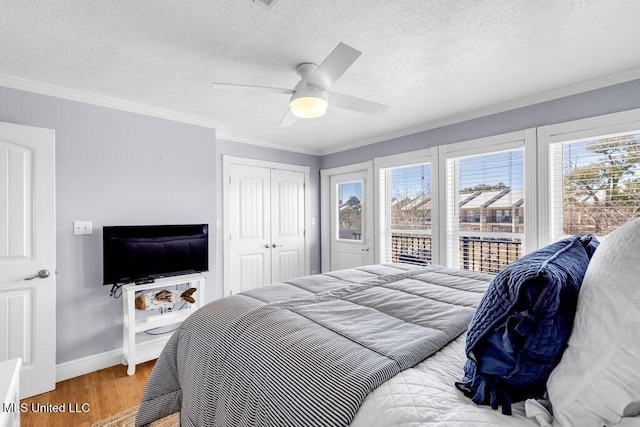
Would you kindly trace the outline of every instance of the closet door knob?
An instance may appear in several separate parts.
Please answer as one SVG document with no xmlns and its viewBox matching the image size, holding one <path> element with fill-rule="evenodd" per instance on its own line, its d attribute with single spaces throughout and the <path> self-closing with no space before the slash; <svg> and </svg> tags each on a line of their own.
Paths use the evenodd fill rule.
<svg viewBox="0 0 640 427">
<path fill-rule="evenodd" d="M 46 278 L 50 276 L 50 272 L 48 270 L 44 269 L 35 274 L 24 278 L 24 280 L 32 280 L 36 278 L 40 278 L 42 279 Z"/>
</svg>

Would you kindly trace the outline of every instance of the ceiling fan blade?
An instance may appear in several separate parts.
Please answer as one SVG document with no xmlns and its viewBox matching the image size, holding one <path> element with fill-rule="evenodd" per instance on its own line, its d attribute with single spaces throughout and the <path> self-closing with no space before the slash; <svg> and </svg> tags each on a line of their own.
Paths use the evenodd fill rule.
<svg viewBox="0 0 640 427">
<path fill-rule="evenodd" d="M 361 52 L 343 43 L 339 43 L 337 47 L 330 53 L 307 80 L 306 84 L 322 91 L 326 91 L 350 67 L 361 54 Z"/>
<path fill-rule="evenodd" d="M 371 114 L 375 114 L 379 115 L 384 113 L 390 108 L 388 106 L 359 98 L 334 92 L 329 92 L 329 105 L 332 106 L 355 111 Z"/>
<path fill-rule="evenodd" d="M 297 118 L 296 117 L 292 112 L 290 108 L 289 108 L 280 123 L 279 128 L 291 127 L 295 122 Z"/>
<path fill-rule="evenodd" d="M 225 86 L 240 87 L 260 89 L 270 90 L 276 92 L 286 94 L 292 94 L 294 90 L 290 89 L 282 88 L 266 86 L 241 84 L 227 83 L 212 82 L 210 86 Z"/>
</svg>

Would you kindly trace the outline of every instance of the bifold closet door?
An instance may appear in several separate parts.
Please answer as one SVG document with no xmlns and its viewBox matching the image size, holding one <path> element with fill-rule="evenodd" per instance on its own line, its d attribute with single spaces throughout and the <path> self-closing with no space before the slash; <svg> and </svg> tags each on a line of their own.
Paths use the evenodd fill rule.
<svg viewBox="0 0 640 427">
<path fill-rule="evenodd" d="M 271 210 L 272 262 L 271 269 L 272 279 L 271 284 L 302 276 L 305 274 L 305 247 L 304 224 L 305 215 L 304 206 L 304 174 L 301 172 L 276 169 L 271 169 Z"/>
<path fill-rule="evenodd" d="M 228 282 L 231 293 L 236 293 L 267 284 L 288 280 L 305 274 L 305 202 L 304 172 L 236 164 L 231 164 L 229 168 L 229 223 L 230 227 L 229 274 Z"/>
<path fill-rule="evenodd" d="M 271 171 L 267 168 L 234 164 L 230 164 L 229 194 L 230 250 L 228 255 L 230 259 L 230 282 L 232 292 L 236 293 L 271 283 Z"/>
</svg>

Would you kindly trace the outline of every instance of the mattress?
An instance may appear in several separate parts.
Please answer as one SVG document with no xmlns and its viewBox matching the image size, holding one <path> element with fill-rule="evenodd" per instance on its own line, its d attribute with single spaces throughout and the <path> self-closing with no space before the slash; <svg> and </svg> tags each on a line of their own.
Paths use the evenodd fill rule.
<svg viewBox="0 0 640 427">
<path fill-rule="evenodd" d="M 513 403 L 513 416 L 503 415 L 500 410 L 493 410 L 487 406 L 478 406 L 456 389 L 454 383 L 461 378 L 465 361 L 465 333 L 451 342 L 429 358 L 412 368 L 402 371 L 381 385 L 367 396 L 351 424 L 351 427 L 399 427 L 444 426 L 454 427 L 465 426 L 483 426 L 538 427 L 537 423 L 525 417 L 524 402 Z"/>
</svg>

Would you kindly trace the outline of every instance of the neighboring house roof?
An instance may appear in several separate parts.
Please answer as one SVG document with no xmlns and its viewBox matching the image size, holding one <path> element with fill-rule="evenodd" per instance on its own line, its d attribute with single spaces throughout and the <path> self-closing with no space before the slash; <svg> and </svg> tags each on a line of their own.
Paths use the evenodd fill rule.
<svg viewBox="0 0 640 427">
<path fill-rule="evenodd" d="M 502 189 L 504 190 L 481 191 L 477 191 L 469 193 L 461 193 L 459 205 L 461 209 L 470 210 L 480 210 L 481 207 L 485 208 L 500 209 L 510 209 L 514 207 L 520 207 L 524 205 L 524 189 Z M 392 199 L 391 206 L 396 210 L 404 211 L 415 210 L 430 210 L 432 207 L 432 201 L 431 196 L 420 196 L 412 199 L 408 198 L 396 199 Z"/>
<path fill-rule="evenodd" d="M 431 196 L 419 196 L 400 207 L 401 210 L 420 209 L 420 210 L 431 209 Z"/>
<path fill-rule="evenodd" d="M 467 202 L 462 206 L 465 209 L 479 209 L 482 207 L 486 207 L 494 201 L 501 196 L 502 191 L 498 190 L 492 191 L 484 191 L 477 195 Z"/>
<path fill-rule="evenodd" d="M 467 195 L 461 195 L 461 197 L 466 196 L 460 203 L 460 207 L 463 209 L 475 209 L 479 210 L 482 207 L 496 209 L 509 209 L 513 207 L 520 207 L 524 205 L 524 190 L 520 189 L 506 189 L 502 190 L 498 190 L 477 192 Z"/>
<path fill-rule="evenodd" d="M 391 205 L 391 206 L 399 209 L 400 208 L 411 201 L 412 199 L 405 197 L 406 198 L 397 199 L 393 199 Z"/>
<path fill-rule="evenodd" d="M 491 203 L 490 206 L 491 208 L 500 209 L 509 209 L 513 207 L 518 207 L 523 206 L 524 202 L 524 189 L 514 189 L 509 191 Z"/>
<path fill-rule="evenodd" d="M 460 194 L 460 199 L 459 206 L 462 207 L 464 206 L 466 208 L 468 203 L 473 200 L 477 197 L 483 193 L 480 191 L 476 191 L 472 193 L 464 193 Z"/>
</svg>

